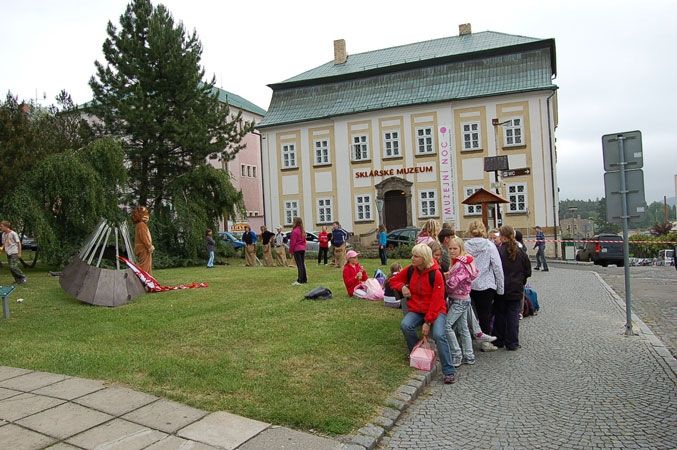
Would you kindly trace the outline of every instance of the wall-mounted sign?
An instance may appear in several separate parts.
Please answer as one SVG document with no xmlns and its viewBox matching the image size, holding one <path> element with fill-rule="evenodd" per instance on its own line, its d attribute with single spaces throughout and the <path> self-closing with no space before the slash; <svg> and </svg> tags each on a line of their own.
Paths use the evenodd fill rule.
<svg viewBox="0 0 677 450">
<path fill-rule="evenodd" d="M 403 175 L 421 173 L 433 172 L 433 165 L 427 166 L 405 167 L 394 169 L 376 169 L 365 171 L 361 171 L 355 172 L 355 177 L 357 178 L 380 177 L 398 175 Z"/>
<path fill-rule="evenodd" d="M 509 177 L 520 176 L 528 175 L 531 173 L 530 168 L 520 168 L 518 169 L 514 169 L 501 172 L 501 176 L 505 178 L 505 177 Z"/>
</svg>

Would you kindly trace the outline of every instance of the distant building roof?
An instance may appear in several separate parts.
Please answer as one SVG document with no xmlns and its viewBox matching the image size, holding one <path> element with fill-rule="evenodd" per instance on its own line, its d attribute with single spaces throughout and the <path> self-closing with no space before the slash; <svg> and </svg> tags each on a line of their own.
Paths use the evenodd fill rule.
<svg viewBox="0 0 677 450">
<path fill-rule="evenodd" d="M 268 112 L 258 127 L 267 127 L 394 107 L 472 98 L 494 95 L 557 88 L 552 82 L 555 71 L 555 45 L 552 39 L 545 40 L 492 32 L 480 33 L 443 38 L 348 56 L 346 63 L 336 64 L 332 61 L 276 84 L 269 85 L 274 91 Z"/>
<path fill-rule="evenodd" d="M 214 86 L 214 90 L 218 93 L 218 100 L 227 103 L 231 106 L 244 110 L 251 112 L 258 115 L 263 116 L 266 114 L 266 110 L 260 107 L 240 96 L 231 92 L 215 87 Z"/>
</svg>

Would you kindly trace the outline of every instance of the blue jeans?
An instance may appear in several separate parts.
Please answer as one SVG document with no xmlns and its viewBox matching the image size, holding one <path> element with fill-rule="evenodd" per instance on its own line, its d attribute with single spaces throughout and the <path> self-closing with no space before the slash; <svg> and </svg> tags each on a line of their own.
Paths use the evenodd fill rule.
<svg viewBox="0 0 677 450">
<path fill-rule="evenodd" d="M 213 267 L 214 265 L 214 258 L 215 256 L 214 251 L 209 251 L 209 258 L 207 263 L 207 267 Z"/>
<path fill-rule="evenodd" d="M 536 264 L 537 268 L 540 268 L 542 264 L 544 270 L 548 270 L 548 267 L 547 262 L 545 256 L 545 248 L 539 247 L 538 247 L 536 255 Z"/>
<path fill-rule="evenodd" d="M 445 330 L 446 314 L 439 314 L 432 326 L 432 337 L 436 344 L 437 350 L 442 367 L 442 371 L 444 375 L 450 375 L 455 373 L 456 371 L 451 361 L 451 353 L 449 347 Z M 425 321 L 425 315 L 420 313 L 408 312 L 401 322 L 401 329 L 404 335 L 410 354 L 419 339 L 416 331 Z"/>
<path fill-rule="evenodd" d="M 475 358 L 472 347 L 472 341 L 468 325 L 468 314 L 470 306 L 470 299 L 466 300 L 452 300 L 446 320 L 445 330 L 446 330 L 449 347 L 453 358 L 459 360 L 464 356 L 468 360 L 474 360 Z M 456 335 L 457 331 L 461 340 L 460 347 Z"/>
</svg>

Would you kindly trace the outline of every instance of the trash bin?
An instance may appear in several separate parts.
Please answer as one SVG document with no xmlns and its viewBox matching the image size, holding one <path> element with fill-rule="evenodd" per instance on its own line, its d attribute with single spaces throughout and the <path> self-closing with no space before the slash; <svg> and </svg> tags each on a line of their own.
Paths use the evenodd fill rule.
<svg viewBox="0 0 677 450">
<path fill-rule="evenodd" d="M 572 261 L 575 260 L 576 250 L 575 241 L 571 240 L 563 240 L 561 243 L 561 247 L 563 258 L 564 260 L 568 260 Z"/>
</svg>

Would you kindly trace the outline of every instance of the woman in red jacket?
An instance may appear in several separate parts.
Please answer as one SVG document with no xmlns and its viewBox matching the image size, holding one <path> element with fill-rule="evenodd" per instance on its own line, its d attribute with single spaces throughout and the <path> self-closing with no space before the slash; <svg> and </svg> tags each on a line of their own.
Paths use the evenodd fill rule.
<svg viewBox="0 0 677 450">
<path fill-rule="evenodd" d="M 433 259 L 430 247 L 426 244 L 416 244 L 412 250 L 412 263 L 400 271 L 389 280 L 390 286 L 394 289 L 402 291 L 407 300 L 408 311 L 401 323 L 401 328 L 406 340 L 410 354 L 418 340 L 417 331 L 418 327 L 422 325 L 422 335 L 428 336 L 432 328 L 432 336 L 436 343 L 444 377 L 444 384 L 450 384 L 455 383 L 456 379 L 455 369 L 451 360 L 451 354 L 445 331 L 446 308 L 444 278 L 437 263 Z M 431 271 L 435 275 L 430 275 Z"/>
<path fill-rule="evenodd" d="M 357 257 L 360 254 L 353 250 L 351 250 L 346 253 L 347 261 L 343 270 L 343 280 L 347 290 L 348 295 L 352 297 L 357 286 L 367 280 L 368 276 L 364 268 L 359 263 Z"/>
</svg>

